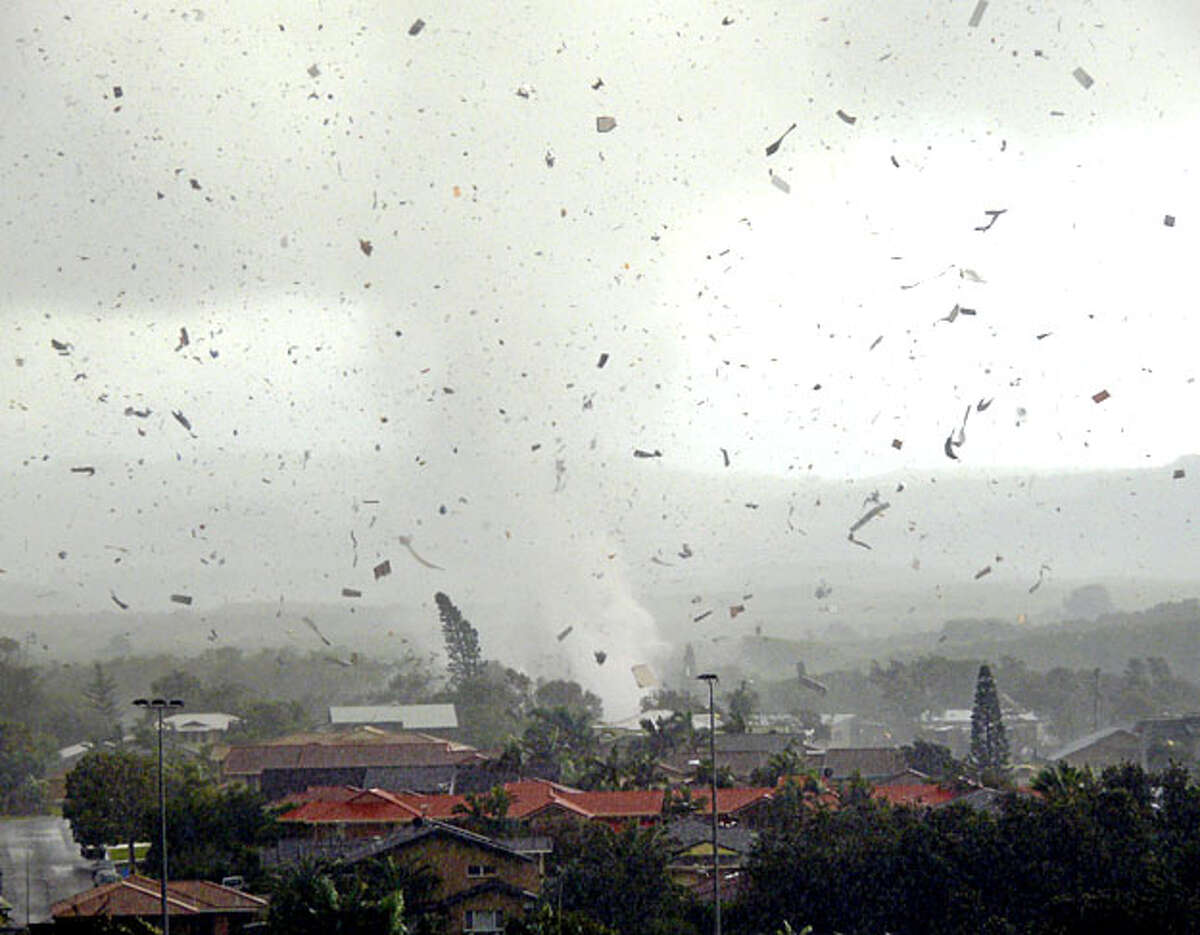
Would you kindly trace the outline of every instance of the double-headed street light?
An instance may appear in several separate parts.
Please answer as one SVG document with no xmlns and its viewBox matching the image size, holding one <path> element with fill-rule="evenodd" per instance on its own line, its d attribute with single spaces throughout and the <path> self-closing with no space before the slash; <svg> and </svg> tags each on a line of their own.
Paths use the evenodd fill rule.
<svg viewBox="0 0 1200 935">
<path fill-rule="evenodd" d="M 714 686 L 718 679 L 716 673 L 704 673 L 696 676 L 697 680 L 705 681 L 708 685 L 709 697 L 710 732 L 710 761 L 712 829 L 713 894 L 714 898 L 714 935 L 721 935 L 721 917 L 719 871 L 717 791 L 717 773 L 715 757 L 715 721 Z"/>
<path fill-rule="evenodd" d="M 134 706 L 157 712 L 158 789 L 160 816 L 160 888 L 161 922 L 163 935 L 169 935 L 169 920 L 167 886 L 167 837 L 165 785 L 163 759 L 163 711 L 169 709 L 181 708 L 184 704 L 183 700 L 156 698 L 152 699 L 140 698 L 133 701 Z M 131 867 L 135 863 L 132 851 L 129 856 Z"/>
</svg>

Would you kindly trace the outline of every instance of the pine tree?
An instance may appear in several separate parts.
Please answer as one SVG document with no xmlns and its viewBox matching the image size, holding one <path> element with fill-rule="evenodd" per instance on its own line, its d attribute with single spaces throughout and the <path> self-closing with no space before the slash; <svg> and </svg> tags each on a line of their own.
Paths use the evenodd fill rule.
<svg viewBox="0 0 1200 935">
<path fill-rule="evenodd" d="M 483 664 L 477 631 L 461 613 L 446 594 L 437 592 L 435 598 L 441 622 L 451 681 L 455 687 L 482 674 Z"/>
<path fill-rule="evenodd" d="M 116 681 L 104 671 L 101 664 L 97 662 L 94 666 L 93 678 L 83 690 L 84 697 L 90 708 L 97 713 L 102 726 L 100 735 L 93 739 L 100 741 L 120 738 L 121 732 L 117 707 L 115 699 Z"/>
<path fill-rule="evenodd" d="M 1006 732 L 1003 724 L 999 697 L 995 682 L 988 665 L 981 665 L 978 675 L 972 717 L 971 746 L 971 761 L 982 772 L 1004 772 L 1008 766 L 1009 750 Z"/>
</svg>

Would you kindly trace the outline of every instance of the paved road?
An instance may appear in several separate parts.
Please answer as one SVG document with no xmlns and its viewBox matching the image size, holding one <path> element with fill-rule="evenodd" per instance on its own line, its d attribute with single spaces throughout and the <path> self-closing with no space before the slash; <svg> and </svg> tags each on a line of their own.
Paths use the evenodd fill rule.
<svg viewBox="0 0 1200 935">
<path fill-rule="evenodd" d="M 25 924 L 27 904 L 31 922 L 49 920 L 51 903 L 91 887 L 91 863 L 80 857 L 78 845 L 72 839 L 68 821 L 50 816 L 39 816 L 30 818 L 0 820 L 0 869 L 3 873 L 3 895 L 15 908 L 11 918 L 14 923 Z M 28 856 L 28 900 L 26 894 L 26 862 Z"/>
</svg>

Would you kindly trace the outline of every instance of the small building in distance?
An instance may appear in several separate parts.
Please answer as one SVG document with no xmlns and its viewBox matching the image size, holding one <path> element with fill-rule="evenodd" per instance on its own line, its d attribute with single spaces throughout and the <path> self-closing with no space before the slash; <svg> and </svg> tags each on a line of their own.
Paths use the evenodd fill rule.
<svg viewBox="0 0 1200 935">
<path fill-rule="evenodd" d="M 162 718 L 164 728 L 174 733 L 181 742 L 191 745 L 223 742 L 226 734 L 232 725 L 239 722 L 241 718 L 227 713 L 181 713 Z"/>
</svg>

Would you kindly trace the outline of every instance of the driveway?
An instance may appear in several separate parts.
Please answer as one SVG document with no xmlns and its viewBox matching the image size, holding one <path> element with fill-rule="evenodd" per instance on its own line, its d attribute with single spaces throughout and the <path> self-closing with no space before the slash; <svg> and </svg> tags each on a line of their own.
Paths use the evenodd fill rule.
<svg viewBox="0 0 1200 935">
<path fill-rule="evenodd" d="M 46 921 L 50 916 L 50 906 L 57 901 L 91 887 L 91 862 L 80 857 L 79 848 L 72 838 L 68 821 L 47 815 L 37 817 L 0 820 L 0 869 L 4 896 L 14 907 L 11 920 L 17 924 L 25 924 L 27 907 L 30 922 Z"/>
</svg>

